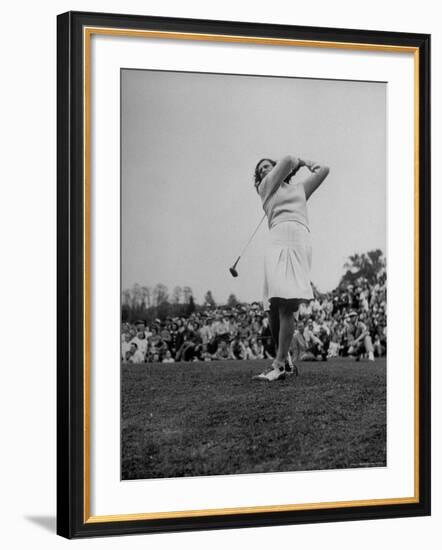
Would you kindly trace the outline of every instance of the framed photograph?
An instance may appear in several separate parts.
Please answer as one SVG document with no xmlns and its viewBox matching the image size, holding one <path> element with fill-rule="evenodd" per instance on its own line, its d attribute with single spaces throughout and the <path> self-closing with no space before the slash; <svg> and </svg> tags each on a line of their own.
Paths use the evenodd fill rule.
<svg viewBox="0 0 442 550">
<path fill-rule="evenodd" d="M 58 289 L 58 471 L 57 532 L 68 538 L 430 515 L 430 35 L 92 13 L 70 12 L 58 16 Z"/>
</svg>

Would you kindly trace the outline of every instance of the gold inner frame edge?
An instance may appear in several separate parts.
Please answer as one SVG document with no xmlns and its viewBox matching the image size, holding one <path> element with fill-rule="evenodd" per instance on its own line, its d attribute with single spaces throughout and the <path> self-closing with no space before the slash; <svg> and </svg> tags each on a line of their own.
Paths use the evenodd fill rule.
<svg viewBox="0 0 442 550">
<path fill-rule="evenodd" d="M 419 47 L 344 42 L 314 41 L 260 37 L 248 37 L 232 35 L 122 29 L 103 27 L 83 27 L 83 72 L 84 113 L 83 158 L 84 176 L 83 180 L 84 242 L 84 272 L 83 276 L 84 288 L 84 400 L 83 409 L 84 431 L 84 500 L 84 523 L 94 523 L 194 517 L 272 512 L 348 508 L 400 504 L 410 504 L 419 502 L 419 138 Z M 294 504 L 177 511 L 96 516 L 92 516 L 90 512 L 90 373 L 90 161 L 90 39 L 93 34 L 120 36 L 201 41 L 245 43 L 280 46 L 328 48 L 377 52 L 402 53 L 412 53 L 414 62 L 414 315 L 414 490 L 413 497 Z"/>
</svg>

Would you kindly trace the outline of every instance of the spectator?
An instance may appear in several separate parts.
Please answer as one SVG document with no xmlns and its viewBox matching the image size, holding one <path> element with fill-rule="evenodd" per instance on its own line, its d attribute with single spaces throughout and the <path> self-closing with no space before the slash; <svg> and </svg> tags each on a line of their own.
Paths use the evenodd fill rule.
<svg viewBox="0 0 442 550">
<path fill-rule="evenodd" d="M 207 343 L 211 341 L 214 335 L 212 327 L 212 320 L 209 318 L 204 320 L 203 325 L 199 330 L 200 337 L 203 345 L 207 345 Z"/>
<path fill-rule="evenodd" d="M 263 319 L 261 334 L 260 335 L 264 350 L 264 357 L 272 360 L 275 356 L 275 350 L 267 317 Z"/>
<path fill-rule="evenodd" d="M 357 312 L 350 313 L 350 323 L 352 338 L 349 343 L 349 347 L 348 351 L 349 355 L 356 355 L 356 360 L 360 360 L 362 354 L 367 353 L 369 361 L 374 361 L 374 352 L 372 340 L 367 327 L 358 317 Z"/>
<path fill-rule="evenodd" d="M 148 346 L 148 341 L 145 335 L 144 329 L 144 325 L 138 327 L 138 331 L 137 335 L 133 338 L 131 342 L 135 343 L 137 346 L 138 350 L 141 352 L 144 358 L 146 354 Z"/>
<path fill-rule="evenodd" d="M 238 360 L 273 359 L 275 354 L 267 315 L 260 304 L 254 303 L 230 307 L 220 307 L 207 310 L 199 307 L 189 316 L 169 318 L 164 322 L 158 320 L 148 325 L 143 320 L 132 324 L 125 322 L 121 324 L 121 361 L 140 361 L 140 353 L 146 362 L 159 361 L 172 358 L 176 361 L 212 360 L 220 357 L 224 360 L 233 356 Z M 298 329 L 294 334 L 290 351 L 295 360 L 353 355 L 359 359 L 365 356 L 370 358 L 385 356 L 387 349 L 387 296 L 385 271 L 381 271 L 372 285 L 363 276 L 356 279 L 353 284 L 344 285 L 325 295 L 315 292 L 315 299 L 302 306 L 298 313 Z M 131 345 L 132 341 L 136 344 L 136 351 Z"/>
<path fill-rule="evenodd" d="M 244 345 L 243 340 L 238 334 L 232 341 L 230 345 L 230 358 L 235 360 L 236 359 L 245 359 L 246 357 L 246 349 Z"/>
<path fill-rule="evenodd" d="M 230 315 L 228 323 L 229 323 L 229 335 L 231 340 L 235 338 L 237 336 L 239 328 L 234 315 Z"/>
<path fill-rule="evenodd" d="M 133 341 L 132 340 L 130 351 L 128 352 L 127 359 L 129 363 L 137 364 L 144 363 L 145 359 L 145 357 L 143 353 L 139 350 L 137 344 Z"/>
<path fill-rule="evenodd" d="M 173 358 L 170 350 L 167 350 L 164 357 L 162 361 L 162 363 L 173 363 L 175 362 L 174 358 Z"/>
<path fill-rule="evenodd" d="M 264 357 L 264 348 L 262 342 L 257 339 L 255 337 L 251 339 L 250 348 L 251 351 L 253 355 L 253 358 L 258 359 L 263 359 Z"/>
<path fill-rule="evenodd" d="M 208 346 L 203 344 L 202 346 L 201 355 L 201 360 L 207 362 L 211 361 L 212 359 L 212 354 L 210 353 L 209 352 L 207 347 Z"/>
<path fill-rule="evenodd" d="M 297 328 L 294 333 L 289 352 L 290 352 L 293 361 L 296 363 L 296 361 L 311 360 L 313 357 L 307 354 L 308 346 L 304 335 L 305 327 L 303 322 L 299 321 L 297 324 Z"/>
<path fill-rule="evenodd" d="M 222 339 L 218 344 L 218 348 L 215 355 L 215 358 L 219 360 L 227 360 L 231 358 L 230 353 L 230 351 L 226 340 Z"/>
<path fill-rule="evenodd" d="M 198 337 L 196 333 L 192 330 L 188 330 L 185 335 L 183 344 L 180 349 L 177 353 L 177 360 L 181 360 L 186 362 L 194 360 L 200 350 L 201 345 Z"/>
<path fill-rule="evenodd" d="M 298 329 L 295 333 L 291 345 L 292 361 L 316 360 L 319 355 L 325 362 L 327 359 L 330 339 L 326 330 L 322 327 L 318 329 L 319 333 L 315 335 L 313 323 L 311 320 L 305 328 L 302 322 L 298 322 Z"/>
<path fill-rule="evenodd" d="M 178 324 L 174 322 L 171 324 L 170 333 L 170 337 L 169 350 L 170 350 L 173 357 L 175 356 L 178 348 L 177 344 L 178 342 Z"/>
<path fill-rule="evenodd" d="M 131 348 L 130 339 L 131 341 L 131 335 L 129 332 L 125 332 L 127 333 L 124 333 L 124 340 L 121 345 L 121 350 L 122 362 L 126 362 L 130 356 Z"/>
<path fill-rule="evenodd" d="M 328 355 L 329 358 L 335 357 L 339 357 L 340 347 L 341 349 L 340 342 L 340 333 L 337 321 L 332 321 L 330 328 L 330 343 Z"/>
<path fill-rule="evenodd" d="M 244 360 L 254 360 L 258 358 L 252 353 L 250 342 L 247 340 L 243 342 L 244 348 Z"/>
<path fill-rule="evenodd" d="M 323 361 L 327 361 L 329 348 L 330 344 L 330 337 L 326 326 L 322 325 L 319 329 L 319 333 L 317 337 L 319 340 L 321 342 L 313 347 L 312 352 L 316 357 L 321 356 Z"/>
<path fill-rule="evenodd" d="M 168 347 L 169 348 L 171 344 L 171 333 L 169 329 L 170 329 L 170 323 L 168 323 L 164 326 L 163 326 L 160 332 L 161 339 L 165 342 Z"/>
<path fill-rule="evenodd" d="M 216 327 L 215 332 L 218 341 L 222 340 L 226 342 L 226 343 L 229 342 L 230 338 L 230 326 L 229 319 L 226 315 L 222 320 L 219 321 Z"/>
</svg>

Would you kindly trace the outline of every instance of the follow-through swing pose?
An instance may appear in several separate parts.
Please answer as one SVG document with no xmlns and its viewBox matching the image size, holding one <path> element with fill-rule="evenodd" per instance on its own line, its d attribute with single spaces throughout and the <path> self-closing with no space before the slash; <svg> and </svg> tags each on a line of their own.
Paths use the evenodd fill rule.
<svg viewBox="0 0 442 550">
<path fill-rule="evenodd" d="M 270 159 L 261 159 L 255 169 L 255 187 L 261 198 L 264 211 L 267 217 L 269 229 L 269 239 L 264 258 L 264 307 L 269 310 L 269 323 L 277 354 L 270 368 L 254 378 L 261 380 L 273 381 L 285 378 L 285 365 L 294 331 L 294 315 L 301 302 L 313 299 L 310 275 L 312 253 L 307 208 L 307 201 L 328 175 L 330 169 L 317 163 L 290 156 L 286 156 L 277 162 Z M 291 179 L 299 169 L 304 166 L 312 173 L 303 182 L 291 183 Z"/>
</svg>

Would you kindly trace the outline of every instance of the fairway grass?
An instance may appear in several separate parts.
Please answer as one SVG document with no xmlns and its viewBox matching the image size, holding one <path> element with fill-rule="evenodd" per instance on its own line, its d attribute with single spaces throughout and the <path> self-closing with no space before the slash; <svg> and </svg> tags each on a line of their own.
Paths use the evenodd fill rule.
<svg viewBox="0 0 442 550">
<path fill-rule="evenodd" d="M 121 365 L 121 455 L 123 480 L 136 479 L 235 474 L 386 466 L 386 361 L 382 358 L 372 362 L 340 358 L 323 362 L 299 363 L 300 376 L 271 383 L 250 380 L 268 365 L 270 361 L 239 361 L 162 364 Z"/>
</svg>

